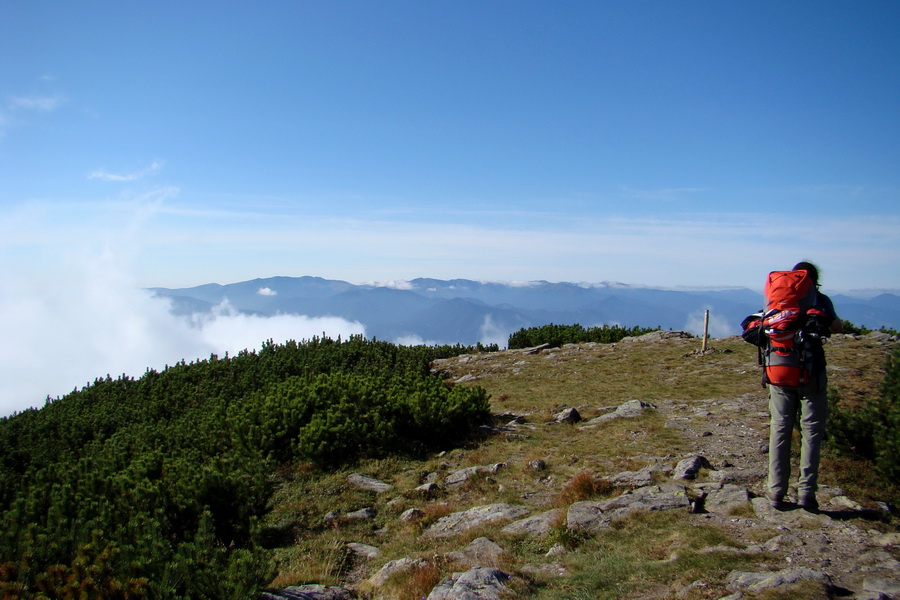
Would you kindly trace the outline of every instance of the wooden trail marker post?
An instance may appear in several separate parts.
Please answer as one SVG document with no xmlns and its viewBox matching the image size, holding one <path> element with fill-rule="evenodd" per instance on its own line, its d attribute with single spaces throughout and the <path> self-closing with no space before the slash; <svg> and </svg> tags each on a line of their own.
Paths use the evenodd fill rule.
<svg viewBox="0 0 900 600">
<path fill-rule="evenodd" d="M 708 339 L 709 314 L 708 308 L 705 312 L 703 338 L 702 342 L 701 353 L 705 353 L 707 351 Z"/>
</svg>

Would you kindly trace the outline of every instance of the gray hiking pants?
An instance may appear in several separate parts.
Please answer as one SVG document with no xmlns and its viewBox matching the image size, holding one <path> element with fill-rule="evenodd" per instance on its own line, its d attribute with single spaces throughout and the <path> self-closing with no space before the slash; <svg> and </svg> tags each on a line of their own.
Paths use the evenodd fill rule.
<svg viewBox="0 0 900 600">
<path fill-rule="evenodd" d="M 791 467 L 791 444 L 793 428 L 799 411 L 800 417 L 801 448 L 798 485 L 798 498 L 814 496 L 817 489 L 819 460 L 828 411 L 827 392 L 827 377 L 822 371 L 808 383 L 797 387 L 769 385 L 769 406 L 771 418 L 770 423 L 768 489 L 770 496 L 783 498 L 788 490 Z"/>
</svg>

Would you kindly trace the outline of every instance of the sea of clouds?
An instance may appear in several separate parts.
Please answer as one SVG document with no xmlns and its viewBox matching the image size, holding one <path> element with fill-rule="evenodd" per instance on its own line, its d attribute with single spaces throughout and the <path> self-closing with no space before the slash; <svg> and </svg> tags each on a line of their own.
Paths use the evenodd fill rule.
<svg viewBox="0 0 900 600">
<path fill-rule="evenodd" d="M 77 252 L 69 257 L 52 257 L 56 263 L 39 273 L 15 271 L 6 274 L 0 295 L 0 417 L 45 404 L 46 399 L 62 396 L 101 377 L 125 375 L 138 378 L 150 368 L 159 370 L 183 360 L 190 361 L 228 354 L 233 355 L 245 349 L 256 350 L 266 341 L 302 340 L 325 334 L 331 337 L 366 334 L 361 324 L 338 318 L 312 318 L 296 315 L 278 315 L 269 317 L 241 314 L 226 302 L 216 307 L 212 312 L 185 317 L 172 315 L 168 300 L 157 298 L 137 285 L 124 262 L 111 252 L 89 253 Z"/>
</svg>

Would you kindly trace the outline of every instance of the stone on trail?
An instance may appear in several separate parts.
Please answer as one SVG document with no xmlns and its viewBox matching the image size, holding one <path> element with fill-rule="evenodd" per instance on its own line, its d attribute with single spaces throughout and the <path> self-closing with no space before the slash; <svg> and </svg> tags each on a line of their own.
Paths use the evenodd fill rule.
<svg viewBox="0 0 900 600">
<path fill-rule="evenodd" d="M 664 464 L 653 464 L 636 471 L 627 471 L 603 478 L 617 487 L 621 487 L 640 488 L 652 485 L 654 474 L 660 473 L 666 475 L 672 468 Z"/>
<path fill-rule="evenodd" d="M 884 577 L 870 576 L 865 578 L 863 585 L 865 591 L 882 595 L 878 597 L 895 598 L 900 598 L 900 575 L 892 578 Z"/>
<path fill-rule="evenodd" d="M 696 478 L 701 469 L 712 469 L 711 465 L 705 457 L 699 456 L 692 456 L 681 461 L 677 464 L 672 476 L 674 480 L 692 480 Z"/>
<path fill-rule="evenodd" d="M 704 507 L 708 512 L 728 514 L 737 509 L 748 505 L 750 501 L 750 495 L 746 488 L 732 484 L 726 484 L 720 489 L 710 491 L 705 500 Z"/>
</svg>

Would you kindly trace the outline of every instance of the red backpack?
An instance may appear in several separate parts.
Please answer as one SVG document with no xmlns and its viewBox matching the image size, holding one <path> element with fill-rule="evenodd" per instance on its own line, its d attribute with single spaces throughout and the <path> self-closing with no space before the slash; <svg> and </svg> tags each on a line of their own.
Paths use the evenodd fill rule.
<svg viewBox="0 0 900 600">
<path fill-rule="evenodd" d="M 781 386 L 797 386 L 809 380 L 811 372 L 812 353 L 808 350 L 811 337 L 827 337 L 828 333 L 818 322 L 827 320 L 827 316 L 816 307 L 818 296 L 815 284 L 806 270 L 776 271 L 769 273 L 764 289 L 766 305 L 763 311 L 747 317 L 742 324 L 743 338 L 760 349 L 760 364 L 764 366 L 764 383 Z M 815 326 L 810 330 L 811 323 Z"/>
<path fill-rule="evenodd" d="M 774 271 L 769 273 L 764 290 L 766 302 L 763 324 L 764 329 L 770 340 L 785 339 L 793 337 L 794 333 L 802 327 L 805 321 L 806 312 L 815 305 L 817 294 L 815 284 L 805 269 L 794 271 Z"/>
</svg>

